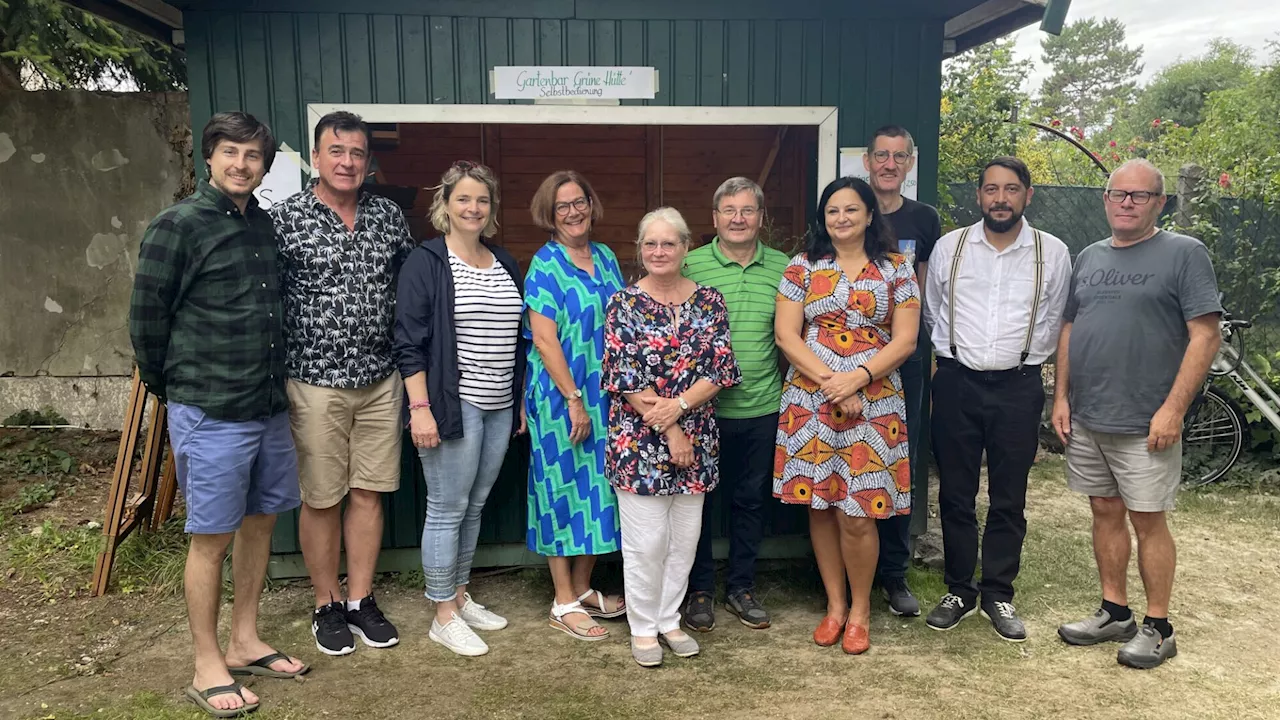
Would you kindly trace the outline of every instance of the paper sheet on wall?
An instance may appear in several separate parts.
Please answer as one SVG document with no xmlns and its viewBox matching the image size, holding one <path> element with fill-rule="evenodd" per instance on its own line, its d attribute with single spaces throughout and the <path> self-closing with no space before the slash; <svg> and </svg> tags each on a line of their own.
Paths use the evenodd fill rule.
<svg viewBox="0 0 1280 720">
<path fill-rule="evenodd" d="M 866 151 L 865 147 L 855 147 L 851 148 L 841 148 L 839 152 L 839 173 L 841 177 L 853 176 L 869 181 L 869 173 L 864 164 L 863 157 Z M 902 195 L 913 200 L 917 199 L 918 181 L 919 149 L 914 152 L 916 161 L 908 175 L 902 190 Z"/>
<path fill-rule="evenodd" d="M 291 196 L 302 190 L 303 167 L 300 153 L 293 151 L 281 151 L 276 154 L 271 169 L 264 178 L 262 183 L 254 193 L 261 207 L 266 208 Z"/>
</svg>

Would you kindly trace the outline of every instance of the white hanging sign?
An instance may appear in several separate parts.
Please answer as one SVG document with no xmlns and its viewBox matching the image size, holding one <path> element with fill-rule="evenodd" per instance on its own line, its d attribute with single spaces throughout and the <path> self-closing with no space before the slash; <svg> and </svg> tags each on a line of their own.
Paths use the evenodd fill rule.
<svg viewBox="0 0 1280 720">
<path fill-rule="evenodd" d="M 654 67 L 625 66 L 613 67 L 570 66 L 496 66 L 490 74 L 491 93 L 498 99 L 515 99 L 538 100 L 560 98 L 608 99 L 653 99 L 658 89 L 657 72 Z"/>
</svg>

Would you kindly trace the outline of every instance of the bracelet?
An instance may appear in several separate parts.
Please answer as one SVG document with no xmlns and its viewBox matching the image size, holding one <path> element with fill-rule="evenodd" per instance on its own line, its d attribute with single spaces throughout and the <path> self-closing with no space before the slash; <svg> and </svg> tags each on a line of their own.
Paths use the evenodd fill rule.
<svg viewBox="0 0 1280 720">
<path fill-rule="evenodd" d="M 857 369 L 865 371 L 868 377 L 868 384 L 873 383 L 875 379 L 871 371 L 864 365 L 859 365 Z"/>
<path fill-rule="evenodd" d="M 426 400 L 411 402 L 408 406 L 410 410 L 422 409 L 430 407 L 430 402 Z"/>
</svg>

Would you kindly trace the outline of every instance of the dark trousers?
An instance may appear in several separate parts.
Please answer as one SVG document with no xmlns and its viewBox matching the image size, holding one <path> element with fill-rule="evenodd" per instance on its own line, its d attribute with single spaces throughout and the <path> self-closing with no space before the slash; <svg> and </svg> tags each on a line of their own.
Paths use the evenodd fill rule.
<svg viewBox="0 0 1280 720">
<path fill-rule="evenodd" d="M 1038 447 L 1038 431 L 1045 398 L 1038 365 L 996 372 L 972 371 L 949 359 L 940 357 L 933 383 L 932 444 L 940 473 L 939 502 L 944 548 L 944 579 L 951 593 L 971 604 L 980 593 L 984 601 L 1012 601 L 1026 529 L 1025 506 L 1028 474 Z M 982 541 L 982 582 L 974 583 L 978 552 L 978 527 L 975 508 L 983 450 L 987 455 L 989 509 Z"/>
<path fill-rule="evenodd" d="M 729 507 L 711 497 L 704 502 L 702 530 L 689 582 L 689 592 L 715 592 L 715 567 L 712 551 L 713 505 L 722 516 L 728 510 L 730 534 L 729 565 L 727 588 L 729 593 L 752 589 L 755 582 L 755 564 L 763 534 L 763 510 L 772 489 L 773 462 L 778 420 L 778 413 L 750 419 L 718 419 L 721 443 L 719 464 L 720 482 L 713 494 L 727 497 Z"/>
<path fill-rule="evenodd" d="M 879 538 L 879 554 L 876 574 L 879 581 L 904 579 L 910 559 L 910 540 L 913 515 L 918 512 L 927 512 L 927 504 L 921 508 L 916 502 L 915 477 L 919 462 L 924 460 L 919 454 L 923 445 L 921 429 L 925 418 L 922 399 L 924 361 L 916 354 L 908 360 L 899 368 L 904 388 L 909 459 L 913 480 L 913 490 L 912 515 L 896 515 L 877 522 Z"/>
</svg>

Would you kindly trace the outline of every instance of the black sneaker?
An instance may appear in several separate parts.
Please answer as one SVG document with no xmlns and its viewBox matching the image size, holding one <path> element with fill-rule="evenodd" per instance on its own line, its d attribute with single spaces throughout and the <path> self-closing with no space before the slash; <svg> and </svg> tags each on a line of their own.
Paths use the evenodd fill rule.
<svg viewBox="0 0 1280 720">
<path fill-rule="evenodd" d="M 1028 637 L 1023 623 L 1018 617 L 1012 603 L 1002 601 L 982 602 L 981 614 L 991 621 L 993 627 L 1002 638 L 1011 642 L 1024 642 Z"/>
<path fill-rule="evenodd" d="M 689 629 L 699 632 L 711 632 L 715 626 L 715 621 L 712 594 L 705 592 L 695 592 L 690 594 L 683 612 L 683 622 Z"/>
<path fill-rule="evenodd" d="M 936 630 L 949 630 L 953 628 L 966 618 L 977 612 L 976 600 L 967 602 L 958 596 L 950 593 L 944 596 L 936 607 L 926 616 L 926 625 Z"/>
<path fill-rule="evenodd" d="M 397 629 L 387 619 L 377 606 L 373 594 L 359 601 L 359 608 L 355 610 L 347 610 L 346 621 L 351 632 L 360 637 L 364 644 L 377 648 L 387 648 L 398 644 L 399 640 Z"/>
<path fill-rule="evenodd" d="M 920 615 L 920 606 L 904 579 L 891 579 L 883 582 L 883 590 L 891 612 L 895 616 L 916 617 Z"/>
<path fill-rule="evenodd" d="M 753 590 L 743 590 L 728 594 L 725 605 L 727 609 L 740 620 L 743 625 L 753 629 L 764 629 L 770 627 L 771 622 L 768 612 L 756 598 Z"/>
<path fill-rule="evenodd" d="M 342 602 L 335 601 L 315 609 L 313 614 L 312 631 L 318 651 L 333 656 L 342 656 L 354 652 L 355 648 L 353 635 L 348 627 L 346 611 Z"/>
<path fill-rule="evenodd" d="M 371 595 L 360 601 L 360 610 L 347 610 L 347 627 L 370 647 L 391 647 L 399 642 L 399 635 L 396 631 L 396 625 L 392 625 L 382 611 L 378 609 L 378 604 Z"/>
</svg>

